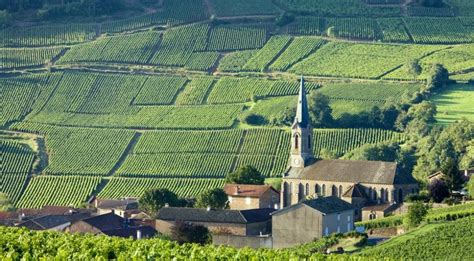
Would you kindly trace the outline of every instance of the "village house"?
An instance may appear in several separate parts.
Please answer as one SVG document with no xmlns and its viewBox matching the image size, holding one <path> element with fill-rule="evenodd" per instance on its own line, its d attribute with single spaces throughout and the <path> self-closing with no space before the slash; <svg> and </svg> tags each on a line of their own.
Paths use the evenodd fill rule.
<svg viewBox="0 0 474 261">
<path fill-rule="evenodd" d="M 138 201 L 135 199 L 118 199 L 120 200 L 112 199 L 95 199 L 94 206 L 97 210 L 97 215 L 102 215 L 108 213 L 114 213 L 124 218 L 130 218 L 140 213 L 138 209 Z"/>
<path fill-rule="evenodd" d="M 271 231 L 271 218 L 270 213 L 276 210 L 269 208 L 244 210 L 233 210 L 211 209 L 188 208 L 168 207 L 164 207 L 157 213 L 156 227 L 159 232 L 167 235 L 171 234 L 171 228 L 179 221 L 204 226 L 208 228 L 211 233 L 224 234 L 245 235 L 252 235 L 269 234 Z"/>
<path fill-rule="evenodd" d="M 268 208 L 278 208 L 280 201 L 280 196 L 278 191 L 269 185 L 257 185 L 235 184 L 227 184 L 224 186 L 224 190 L 228 197 L 230 209 L 243 210 L 247 209 Z"/>
<path fill-rule="evenodd" d="M 303 200 L 308 197 L 315 198 L 320 197 L 335 196 L 353 204 L 356 208 L 355 216 L 357 221 L 361 219 L 361 208 L 368 205 L 391 203 L 401 203 L 406 195 L 418 192 L 418 184 L 411 175 L 405 175 L 400 172 L 396 162 L 343 160 L 324 160 L 316 159 L 313 155 L 313 132 L 309 117 L 304 80 L 301 78 L 296 117 L 292 126 L 290 164 L 283 175 L 281 197 L 282 206 L 287 207 Z"/>
<path fill-rule="evenodd" d="M 88 233 L 98 235 L 102 234 L 112 236 L 127 237 L 132 237 L 136 239 L 147 238 L 153 237 L 156 233 L 155 229 L 149 226 L 142 226 L 137 224 L 132 220 L 122 218 L 122 217 L 111 212 L 105 214 L 83 219 L 74 223 L 68 227 L 67 231 L 73 233 Z"/>
<path fill-rule="evenodd" d="M 305 200 L 272 213 L 272 236 L 273 248 L 280 248 L 289 247 L 310 242 L 316 239 L 335 233 L 345 233 L 354 230 L 354 206 L 335 196 L 330 196 L 311 200 Z"/>
<path fill-rule="evenodd" d="M 43 230 L 64 231 L 68 227 L 74 222 L 91 216 L 91 214 L 86 212 L 87 213 L 73 213 L 62 215 L 41 215 L 21 222 L 16 226 L 20 227 L 24 227 L 33 230 Z"/>
<path fill-rule="evenodd" d="M 362 216 L 361 221 L 366 221 L 378 218 L 386 217 L 399 207 L 401 205 L 398 205 L 390 203 L 386 203 L 384 204 L 383 204 L 368 206 L 362 208 Z"/>
</svg>

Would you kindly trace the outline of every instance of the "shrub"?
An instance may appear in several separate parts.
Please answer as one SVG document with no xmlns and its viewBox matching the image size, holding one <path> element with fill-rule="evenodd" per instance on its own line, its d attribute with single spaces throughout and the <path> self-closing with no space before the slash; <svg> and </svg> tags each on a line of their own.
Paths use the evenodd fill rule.
<svg viewBox="0 0 474 261">
<path fill-rule="evenodd" d="M 201 225 L 190 224 L 180 221 L 176 221 L 176 223 L 171 229 L 171 239 L 181 244 L 186 243 L 192 243 L 205 244 L 210 241 L 210 237 L 209 230 L 205 227 Z"/>
</svg>

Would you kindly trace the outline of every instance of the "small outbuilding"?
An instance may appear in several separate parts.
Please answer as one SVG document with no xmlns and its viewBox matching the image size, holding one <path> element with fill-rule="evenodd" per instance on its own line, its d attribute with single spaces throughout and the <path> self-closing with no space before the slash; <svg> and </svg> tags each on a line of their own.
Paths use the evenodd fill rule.
<svg viewBox="0 0 474 261">
<path fill-rule="evenodd" d="M 345 233 L 354 230 L 354 209 L 353 205 L 335 196 L 330 196 L 316 199 L 303 201 L 272 213 L 272 228 L 273 248 L 280 248 L 289 247 L 310 242 L 316 239 L 335 233 Z"/>
<path fill-rule="evenodd" d="M 230 209 L 244 210 L 246 209 L 269 208 L 274 208 L 279 206 L 280 200 L 280 195 L 278 190 L 269 185 L 258 185 L 236 184 L 227 184 L 224 186 L 224 190 L 228 197 L 229 201 L 229 205 Z"/>
</svg>

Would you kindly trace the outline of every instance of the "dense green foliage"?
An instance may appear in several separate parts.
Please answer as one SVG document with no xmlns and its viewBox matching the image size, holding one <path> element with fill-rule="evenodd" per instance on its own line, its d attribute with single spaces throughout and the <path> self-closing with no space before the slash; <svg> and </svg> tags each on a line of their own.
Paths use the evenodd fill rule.
<svg viewBox="0 0 474 261">
<path fill-rule="evenodd" d="M 264 181 L 264 178 L 258 170 L 253 167 L 249 165 L 245 165 L 240 167 L 235 171 L 236 172 L 230 173 L 226 176 L 226 182 L 228 183 L 243 184 L 248 184 L 263 185 Z"/>
<path fill-rule="evenodd" d="M 474 218 L 470 217 L 442 224 L 435 224 L 427 225 L 419 229 L 388 241 L 378 246 L 362 251 L 361 255 L 368 257 L 381 258 L 392 258 L 397 259 L 402 257 L 406 259 L 470 259 L 474 258 L 472 250 L 474 235 Z"/>
<path fill-rule="evenodd" d="M 201 192 L 196 198 L 196 203 L 195 207 L 201 208 L 205 208 L 209 207 L 213 209 L 224 209 L 227 207 L 228 201 L 228 197 L 224 190 L 219 188 L 214 188 L 216 189 L 212 189 Z"/>
</svg>

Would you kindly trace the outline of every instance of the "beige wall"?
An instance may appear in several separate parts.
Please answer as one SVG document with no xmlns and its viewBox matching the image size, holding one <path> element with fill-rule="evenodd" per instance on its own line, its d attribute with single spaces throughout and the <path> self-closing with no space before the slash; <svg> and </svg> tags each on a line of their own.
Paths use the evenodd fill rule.
<svg viewBox="0 0 474 261">
<path fill-rule="evenodd" d="M 260 198 L 254 197 L 247 197 L 232 195 L 229 196 L 229 205 L 230 209 L 243 210 L 249 209 L 266 208 L 273 208 L 275 204 L 279 204 L 280 200 L 280 194 L 271 189 L 270 189 L 263 193 Z"/>
<path fill-rule="evenodd" d="M 198 222 L 189 222 L 197 225 L 201 225 L 207 227 L 211 233 L 224 234 L 229 234 L 245 236 L 246 235 L 259 235 L 261 231 L 264 235 L 270 233 L 271 229 L 271 225 L 270 221 L 265 221 L 267 222 L 263 222 L 248 224 L 222 223 Z M 175 225 L 175 221 L 169 221 L 157 219 L 156 222 L 156 228 L 159 232 L 167 235 L 171 235 L 171 228 Z"/>
<path fill-rule="evenodd" d="M 333 213 L 325 215 L 323 218 L 322 230 L 323 236 L 326 236 L 335 233 L 346 233 L 354 229 L 354 212 L 351 210 L 345 211 L 338 213 Z"/>
<path fill-rule="evenodd" d="M 72 224 L 67 230 L 68 232 L 73 233 L 84 233 L 101 234 L 102 232 L 98 229 L 92 226 L 87 223 L 82 221 L 78 221 L 78 222 Z"/>
<path fill-rule="evenodd" d="M 225 234 L 217 234 L 212 236 L 213 244 L 218 245 L 223 245 L 232 246 L 238 248 L 246 247 L 255 248 L 272 248 L 272 236 L 241 236 Z"/>
<path fill-rule="evenodd" d="M 336 196 L 340 197 L 350 186 L 354 185 L 353 183 L 339 182 L 323 182 L 311 180 L 304 180 L 284 178 L 282 181 L 281 203 L 285 201 L 284 195 L 288 193 L 284 188 L 290 188 L 290 205 L 296 204 L 307 196 L 313 196 L 317 194 L 320 196 L 332 196 L 334 191 Z M 407 195 L 417 191 L 418 187 L 416 184 L 406 184 L 400 185 L 380 184 L 360 183 L 365 189 L 366 194 L 371 199 L 373 203 L 400 202 Z M 319 193 L 316 192 L 316 184 L 319 188 Z M 399 193 L 400 189 L 403 193 Z M 287 186 L 284 185 L 286 181 Z M 401 195 L 401 200 L 399 197 Z"/>
<path fill-rule="evenodd" d="M 272 228 L 273 248 L 280 248 L 289 247 L 309 242 L 317 238 L 320 238 L 322 234 L 322 214 L 305 205 L 301 205 L 296 208 L 278 213 L 272 216 Z"/>
</svg>

